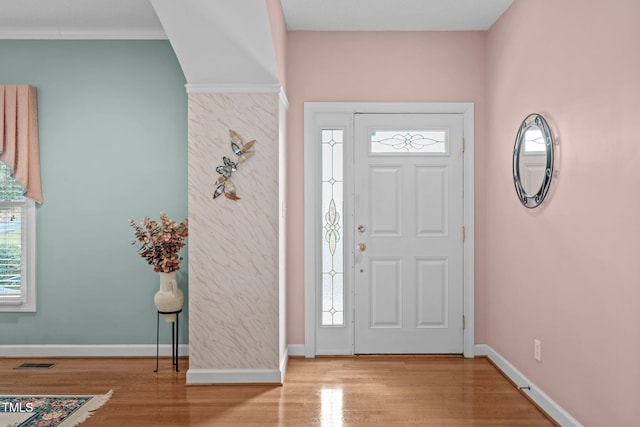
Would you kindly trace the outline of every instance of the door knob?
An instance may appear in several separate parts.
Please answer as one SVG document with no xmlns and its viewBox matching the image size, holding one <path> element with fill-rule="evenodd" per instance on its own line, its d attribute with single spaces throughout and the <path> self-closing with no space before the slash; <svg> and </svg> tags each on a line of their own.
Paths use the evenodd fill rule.
<svg viewBox="0 0 640 427">
<path fill-rule="evenodd" d="M 364 232 L 366 229 L 367 228 L 363 225 L 359 225 L 357 229 L 360 233 Z"/>
<path fill-rule="evenodd" d="M 365 243 L 360 243 L 357 245 L 357 249 L 361 252 L 364 252 L 366 250 L 366 246 Z"/>
</svg>

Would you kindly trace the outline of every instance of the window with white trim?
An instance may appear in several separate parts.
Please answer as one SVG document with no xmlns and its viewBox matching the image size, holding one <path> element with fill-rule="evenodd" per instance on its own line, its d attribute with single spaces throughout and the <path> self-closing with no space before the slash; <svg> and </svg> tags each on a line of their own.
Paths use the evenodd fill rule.
<svg viewBox="0 0 640 427">
<path fill-rule="evenodd" d="M 35 202 L 31 199 L 24 196 L 24 187 L 20 186 L 12 176 L 10 168 L 0 161 L 0 312 L 36 312 L 35 271 Z"/>
</svg>

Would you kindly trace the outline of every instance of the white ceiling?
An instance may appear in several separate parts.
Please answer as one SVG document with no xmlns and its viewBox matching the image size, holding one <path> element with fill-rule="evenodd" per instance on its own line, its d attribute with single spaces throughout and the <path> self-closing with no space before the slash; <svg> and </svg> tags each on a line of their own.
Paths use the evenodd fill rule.
<svg viewBox="0 0 640 427">
<path fill-rule="evenodd" d="M 288 30 L 487 30 L 511 4 L 513 0 L 281 0 Z M 166 38 L 166 34 L 149 0 L 0 0 L 0 38 L 124 38 L 145 39 Z"/>
</svg>

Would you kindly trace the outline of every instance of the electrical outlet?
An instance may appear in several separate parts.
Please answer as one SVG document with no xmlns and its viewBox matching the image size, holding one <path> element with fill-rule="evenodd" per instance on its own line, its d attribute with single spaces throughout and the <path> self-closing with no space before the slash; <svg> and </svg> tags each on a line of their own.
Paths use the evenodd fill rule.
<svg viewBox="0 0 640 427">
<path fill-rule="evenodd" d="M 541 341 L 537 339 L 534 339 L 534 356 L 535 360 L 541 363 Z"/>
</svg>

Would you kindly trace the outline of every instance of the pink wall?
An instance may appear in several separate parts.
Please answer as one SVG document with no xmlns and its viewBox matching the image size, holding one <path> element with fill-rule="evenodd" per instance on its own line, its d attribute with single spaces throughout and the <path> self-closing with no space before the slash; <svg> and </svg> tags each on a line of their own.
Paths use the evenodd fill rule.
<svg viewBox="0 0 640 427">
<path fill-rule="evenodd" d="M 638 196 L 640 148 L 637 129 L 640 118 L 640 3 L 636 0 L 553 0 L 516 1 L 487 34 L 488 134 L 486 148 L 486 276 L 483 303 L 485 342 L 501 354 L 585 426 L 637 426 L 640 419 L 640 400 L 637 388 L 640 383 L 640 200 Z M 511 160 L 514 138 L 521 120 L 530 112 L 541 112 L 549 121 L 557 141 L 558 162 L 550 196 L 539 209 L 527 210 L 516 199 L 511 176 Z M 542 364 L 533 359 L 533 338 L 542 340 Z"/>
<path fill-rule="evenodd" d="M 303 229 L 303 103 L 315 101 L 444 102 L 474 102 L 476 117 L 476 198 L 481 206 L 486 195 L 484 188 L 484 156 L 486 112 L 485 103 L 485 51 L 486 33 L 480 32 L 290 32 L 287 36 L 287 94 L 290 104 L 288 116 L 288 226 L 287 230 L 288 324 L 287 334 L 289 343 L 304 343 Z M 483 227 L 476 226 L 476 293 L 483 296 L 484 272 Z M 484 331 L 481 311 L 476 318 L 476 340 L 483 343 Z M 484 224 L 484 208 L 476 210 L 476 224 Z"/>
<path fill-rule="evenodd" d="M 290 107 L 288 117 L 288 342 L 304 343 L 303 236 L 303 109 L 304 101 L 474 102 L 476 110 L 476 343 L 487 343 L 586 426 L 635 426 L 640 418 L 640 406 L 635 388 L 640 382 L 640 261 L 640 200 L 635 191 L 640 180 L 640 141 L 633 137 L 640 112 L 640 3 L 636 0 L 545 0 L 531 1 L 517 0 L 488 33 L 343 32 L 339 33 L 290 32 L 286 36 L 286 83 Z M 539 209 L 527 210 L 518 203 L 512 183 L 511 164 L 514 137 L 521 120 L 531 111 L 546 115 L 556 139 L 556 172 L 547 201 Z M 542 364 L 533 359 L 533 338 L 542 340 Z"/>
</svg>

